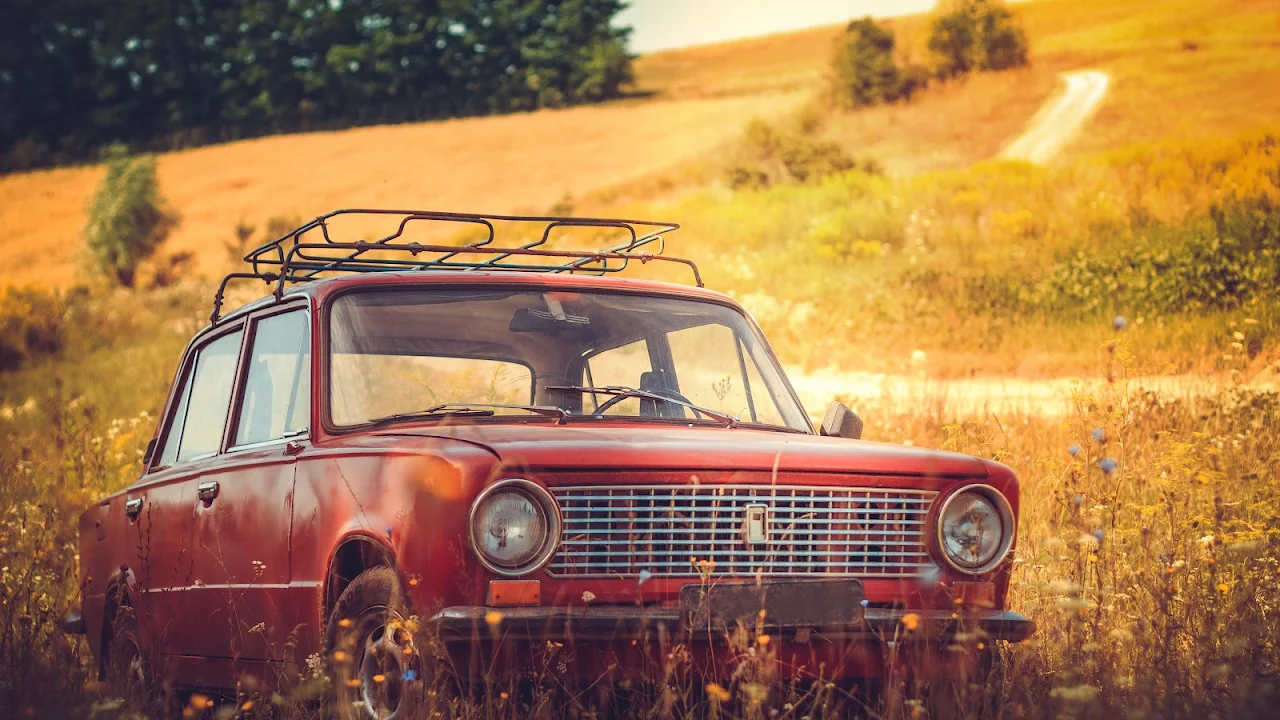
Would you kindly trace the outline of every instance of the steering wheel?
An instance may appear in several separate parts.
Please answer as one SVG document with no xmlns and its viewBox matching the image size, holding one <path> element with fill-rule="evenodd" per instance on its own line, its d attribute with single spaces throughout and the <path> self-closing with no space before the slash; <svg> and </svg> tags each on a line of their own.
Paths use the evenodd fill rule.
<svg viewBox="0 0 1280 720">
<path fill-rule="evenodd" d="M 594 415 L 601 418 L 606 411 L 624 400 L 635 398 L 643 400 L 653 399 L 644 396 L 625 394 L 618 394 L 596 408 Z M 644 391 L 657 395 L 691 405 L 690 401 L 684 396 L 678 392 L 667 388 L 661 388 Z M 686 408 L 692 410 L 697 419 L 703 419 L 705 415 L 693 407 Z M 677 406 L 683 409 L 687 406 Z"/>
</svg>

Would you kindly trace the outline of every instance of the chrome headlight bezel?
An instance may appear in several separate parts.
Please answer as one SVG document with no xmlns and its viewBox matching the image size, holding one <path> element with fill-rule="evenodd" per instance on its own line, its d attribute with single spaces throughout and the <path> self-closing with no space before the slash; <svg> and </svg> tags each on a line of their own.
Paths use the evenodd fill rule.
<svg viewBox="0 0 1280 720">
<path fill-rule="evenodd" d="M 1000 566 L 1007 558 L 1012 548 L 1016 533 L 1016 523 L 1009 500 L 995 487 L 984 484 L 964 486 L 951 493 L 942 503 L 935 518 L 935 541 L 938 553 L 943 561 L 951 568 L 964 574 L 976 576 L 985 574 Z M 970 565 L 956 559 L 948 552 L 944 534 L 947 512 L 954 501 L 967 495 L 977 495 L 993 507 L 1001 524 L 1001 536 L 998 548 L 994 555 L 988 560 L 979 565 Z"/>
<path fill-rule="evenodd" d="M 559 545 L 562 523 L 559 505 L 548 491 L 538 484 L 523 478 L 508 478 L 493 484 L 481 491 L 472 502 L 468 515 L 467 526 L 468 543 L 481 565 L 491 572 L 502 577 L 518 577 L 539 570 L 549 562 Z M 543 514 L 547 530 L 540 547 L 531 560 L 519 566 L 507 566 L 487 555 L 477 541 L 476 533 L 479 508 L 486 500 L 499 493 L 511 492 L 523 495 Z"/>
</svg>

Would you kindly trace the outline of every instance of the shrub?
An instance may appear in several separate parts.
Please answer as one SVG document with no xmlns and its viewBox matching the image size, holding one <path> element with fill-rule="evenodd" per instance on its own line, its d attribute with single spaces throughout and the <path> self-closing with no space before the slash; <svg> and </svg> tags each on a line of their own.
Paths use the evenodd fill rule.
<svg viewBox="0 0 1280 720">
<path fill-rule="evenodd" d="M 903 87 L 903 76 L 894 59 L 895 44 L 894 33 L 867 17 L 849 23 L 844 35 L 838 39 L 832 63 L 835 86 L 835 98 L 840 105 L 856 108 L 895 100 L 901 96 Z"/>
<path fill-rule="evenodd" d="M 808 182 L 858 168 L 860 164 L 836 142 L 801 134 L 785 132 L 761 120 L 754 120 L 747 126 L 737 152 L 737 156 L 727 170 L 728 183 L 735 189 L 768 187 L 783 182 Z M 868 171 L 878 170 L 873 163 L 863 163 Z"/>
<path fill-rule="evenodd" d="M 89 208 L 89 219 L 84 232 L 86 244 L 100 270 L 123 286 L 132 288 L 139 265 L 152 256 L 177 223 L 178 217 L 168 206 L 159 191 L 154 158 L 150 156 L 129 156 L 122 146 L 114 146 L 105 153 L 107 174 L 91 201 Z"/>
<path fill-rule="evenodd" d="M 32 358 L 55 353 L 63 346 L 63 302 L 56 293 L 36 288 L 0 288 L 0 371 L 8 371 L 16 369 Z"/>
<path fill-rule="evenodd" d="M 928 48 L 934 59 L 935 72 L 938 77 L 947 78 L 959 76 L 975 71 L 1003 70 L 1027 65 L 1028 44 L 1025 33 L 1014 14 L 996 0 L 955 0 L 946 11 L 936 17 L 931 27 Z"/>
</svg>

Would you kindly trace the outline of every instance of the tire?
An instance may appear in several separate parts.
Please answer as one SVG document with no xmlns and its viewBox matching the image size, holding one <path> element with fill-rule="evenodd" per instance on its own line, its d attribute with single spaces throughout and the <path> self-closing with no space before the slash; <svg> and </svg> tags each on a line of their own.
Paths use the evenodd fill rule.
<svg viewBox="0 0 1280 720">
<path fill-rule="evenodd" d="M 104 645 L 106 651 L 102 667 L 102 676 L 110 694 L 123 700 L 126 708 L 141 712 L 149 711 L 155 703 L 157 696 L 157 686 L 154 675 L 147 661 L 139 640 L 137 619 L 133 606 L 123 601 L 114 611 L 109 637 Z"/>
<path fill-rule="evenodd" d="M 339 715 L 350 720 L 403 720 L 417 716 L 422 703 L 423 681 L 422 660 L 414 644 L 415 639 L 405 623 L 409 619 L 408 604 L 396 571 L 389 567 L 374 567 L 358 575 L 340 596 L 327 622 L 324 649 Z"/>
</svg>

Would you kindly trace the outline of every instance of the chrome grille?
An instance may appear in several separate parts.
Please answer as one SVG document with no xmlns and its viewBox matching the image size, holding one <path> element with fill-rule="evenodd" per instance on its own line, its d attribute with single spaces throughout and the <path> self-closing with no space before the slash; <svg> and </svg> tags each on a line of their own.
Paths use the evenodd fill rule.
<svg viewBox="0 0 1280 720">
<path fill-rule="evenodd" d="M 551 575 L 578 577 L 634 577 L 645 571 L 657 576 L 700 576 L 704 571 L 719 576 L 785 576 L 900 577 L 914 575 L 933 565 L 924 546 L 924 523 L 936 493 L 932 491 L 786 485 L 647 485 L 639 486 L 551 488 L 563 514 L 562 542 L 547 569 Z M 748 544 L 745 524 L 748 505 L 766 506 L 769 524 L 766 540 L 758 544 Z"/>
</svg>

